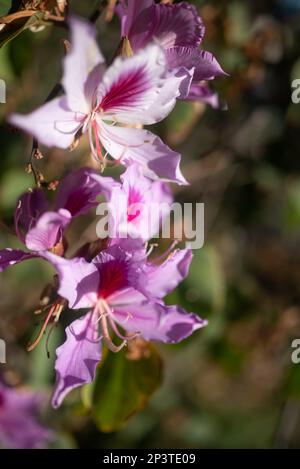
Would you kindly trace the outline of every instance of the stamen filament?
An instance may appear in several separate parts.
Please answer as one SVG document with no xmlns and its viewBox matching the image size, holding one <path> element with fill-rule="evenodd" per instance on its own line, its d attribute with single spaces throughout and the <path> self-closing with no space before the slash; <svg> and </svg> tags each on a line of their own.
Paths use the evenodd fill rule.
<svg viewBox="0 0 300 469">
<path fill-rule="evenodd" d="M 165 252 L 153 259 L 152 258 L 152 262 L 156 264 L 157 263 L 163 260 L 164 263 L 174 252 L 174 249 L 179 242 L 178 240 L 174 240 L 170 246 Z"/>
<path fill-rule="evenodd" d="M 108 347 L 112 352 L 116 353 L 123 349 L 127 344 L 129 340 L 132 340 L 137 337 L 140 333 L 136 333 L 126 336 L 122 335 L 119 330 L 112 317 L 112 311 L 108 303 L 104 300 L 100 299 L 96 305 L 95 312 L 98 316 L 96 323 L 100 322 L 102 333 L 102 337 Z M 109 325 L 118 338 L 122 340 L 122 343 L 118 346 L 114 344 L 110 336 L 109 329 Z"/>
<path fill-rule="evenodd" d="M 117 353 L 123 349 L 127 344 L 127 340 L 126 339 L 119 345 L 121 346 L 116 346 L 112 341 L 111 336 L 110 338 L 108 327 L 107 320 L 106 316 L 102 316 L 100 321 L 101 325 L 102 332 L 103 338 L 105 342 L 108 347 L 112 352 Z"/>
<path fill-rule="evenodd" d="M 96 148 L 98 157 L 100 161 L 104 164 L 105 162 L 103 155 L 102 150 L 100 143 L 98 129 L 96 120 L 94 119 L 92 122 L 92 126 L 94 133 Z"/>
<path fill-rule="evenodd" d="M 141 333 L 137 332 L 127 336 L 123 336 L 118 329 L 117 325 L 116 324 L 112 318 L 108 316 L 108 320 L 111 327 L 115 334 L 122 340 L 127 341 L 132 340 L 139 336 L 140 334 Z"/>
<path fill-rule="evenodd" d="M 27 347 L 27 351 L 30 352 L 34 350 L 41 340 L 52 317 L 53 315 L 55 324 L 57 323 L 62 312 L 65 306 L 65 302 L 63 301 L 62 303 L 59 299 L 59 302 L 55 302 L 51 307 L 51 308 L 37 337 L 34 342 Z M 45 308 L 47 310 L 49 306 Z"/>
<path fill-rule="evenodd" d="M 34 350 L 35 348 L 39 343 L 42 338 L 44 333 L 55 310 L 56 305 L 53 305 L 53 306 L 48 314 L 44 323 L 35 341 L 27 347 L 27 351 L 30 352 Z"/>
</svg>

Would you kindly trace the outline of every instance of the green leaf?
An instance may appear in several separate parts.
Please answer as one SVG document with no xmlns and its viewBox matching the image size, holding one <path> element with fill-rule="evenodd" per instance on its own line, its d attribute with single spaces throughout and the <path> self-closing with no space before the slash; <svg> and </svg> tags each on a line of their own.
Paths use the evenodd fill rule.
<svg viewBox="0 0 300 469">
<path fill-rule="evenodd" d="M 9 28 L 5 29 L 4 31 L 0 33 L 0 48 L 7 44 L 9 42 L 16 37 L 25 30 L 29 28 L 34 26 L 38 26 L 44 24 L 48 24 L 43 22 L 44 14 L 43 12 L 37 12 L 29 17 L 24 17 L 22 22 L 10 23 Z"/>
<path fill-rule="evenodd" d="M 143 357 L 137 360 L 129 359 L 127 348 L 117 354 L 109 353 L 103 364 L 98 370 L 93 390 L 92 414 L 97 427 L 103 432 L 111 432 L 120 429 L 129 418 L 130 416 L 143 409 L 154 392 L 160 384 L 162 379 L 162 364 L 159 354 L 153 346 L 148 344 L 143 345 Z"/>
<path fill-rule="evenodd" d="M 12 6 L 12 0 L 0 0 L 0 17 L 4 16 L 8 14 Z"/>
</svg>

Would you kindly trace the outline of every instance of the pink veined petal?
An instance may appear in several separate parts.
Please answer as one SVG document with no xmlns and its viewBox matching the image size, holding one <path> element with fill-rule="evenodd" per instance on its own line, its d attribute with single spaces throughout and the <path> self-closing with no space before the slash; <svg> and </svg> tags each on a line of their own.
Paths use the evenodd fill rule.
<svg viewBox="0 0 300 469">
<path fill-rule="evenodd" d="M 103 69 L 100 64 L 104 64 L 105 60 L 96 42 L 96 28 L 88 22 L 82 19 L 75 17 L 70 18 L 71 38 L 71 49 L 67 54 L 64 60 L 64 73 L 62 83 L 66 93 L 68 105 L 72 111 L 88 114 L 91 106 L 92 94 L 101 80 Z M 96 74 L 92 72 L 96 69 Z"/>
<path fill-rule="evenodd" d="M 160 265 L 156 266 L 153 264 L 149 264 L 148 269 L 146 270 L 148 278 L 147 288 L 150 293 L 157 298 L 162 298 L 172 291 L 187 277 L 192 259 L 192 251 L 189 249 L 185 249 L 181 250 L 177 250 L 169 256 L 167 260 Z"/>
<path fill-rule="evenodd" d="M 65 96 L 54 99 L 30 114 L 26 115 L 14 114 L 9 117 L 9 122 L 14 125 L 31 134 L 41 143 L 49 147 L 57 147 L 65 149 L 71 145 L 77 132 L 83 124 L 84 120 L 86 116 L 83 114 L 79 114 L 69 110 L 67 105 Z"/>
<path fill-rule="evenodd" d="M 94 306 L 97 300 L 96 293 L 98 289 L 99 279 L 99 274 L 95 265 L 91 263 L 86 262 L 83 258 L 65 259 L 49 252 L 43 252 L 39 254 L 51 263 L 58 272 L 59 280 L 59 287 L 58 291 L 59 295 L 68 300 L 70 308 L 75 309 L 90 308 Z"/>
<path fill-rule="evenodd" d="M 165 181 L 174 182 L 181 185 L 188 184 L 183 176 L 180 169 L 180 154 L 173 151 L 163 143 L 161 139 L 150 132 L 142 129 L 126 128 L 108 125 L 100 121 L 99 126 L 99 131 L 101 142 L 108 153 L 115 159 L 119 161 L 126 166 L 136 163 L 141 167 L 142 174 L 152 179 L 161 179 Z"/>
<path fill-rule="evenodd" d="M 144 302 L 143 303 L 131 304 L 121 307 L 114 308 L 114 318 L 122 328 L 128 332 L 135 333 L 139 333 L 144 339 L 149 340 L 160 341 L 166 343 L 178 343 L 191 335 L 195 331 L 207 325 L 207 322 L 195 314 L 189 313 L 177 306 L 166 306 L 162 303 Z"/>
<path fill-rule="evenodd" d="M 168 185 L 160 181 L 153 181 L 142 174 L 141 167 L 137 164 L 132 164 L 127 169 L 120 177 L 121 178 L 123 191 L 125 192 L 130 203 L 138 202 L 142 201 L 146 204 L 150 204 L 151 202 L 158 203 L 166 203 L 171 204 L 173 201 L 172 193 Z"/>
<path fill-rule="evenodd" d="M 18 250 L 7 248 L 6 249 L 0 250 L 0 272 L 2 272 L 7 268 L 14 265 L 33 258 L 38 257 L 38 255 L 36 254 L 31 253 L 27 253 L 21 250 Z"/>
<path fill-rule="evenodd" d="M 122 123 L 131 123 L 148 124 L 157 122 L 166 116 L 175 104 L 176 97 L 179 93 L 178 89 L 182 79 L 172 80 L 172 91 L 168 88 L 163 89 L 167 84 L 167 79 L 166 75 L 167 69 L 165 55 L 162 49 L 157 45 L 149 45 L 146 49 L 131 57 L 127 58 L 117 58 L 104 75 L 103 80 L 98 90 L 98 105 L 97 109 L 101 112 L 99 116 L 106 120 L 110 120 Z M 157 118 L 152 116 L 150 109 L 156 105 L 161 106 L 160 101 L 166 106 L 169 101 L 171 101 L 170 110 L 168 107 L 167 112 Z M 163 96 L 167 93 L 167 97 Z"/>
<path fill-rule="evenodd" d="M 99 274 L 99 282 L 98 287 L 96 290 L 98 296 L 110 302 L 110 299 L 116 295 L 121 291 L 129 288 L 133 288 L 139 291 L 144 295 L 147 295 L 146 287 L 147 279 L 143 271 L 143 263 L 136 259 L 133 252 L 126 252 L 118 245 L 113 245 L 106 250 L 101 252 L 98 256 L 94 258 L 92 262 L 97 267 Z"/>
<path fill-rule="evenodd" d="M 193 70 L 190 71 L 185 69 L 184 71 L 180 69 L 173 72 L 167 73 L 161 80 L 161 85 L 158 89 L 154 100 L 147 110 L 137 107 L 127 110 L 125 109 L 115 115 L 108 115 L 108 119 L 115 120 L 120 123 L 150 125 L 161 121 L 168 116 L 175 106 L 177 98 L 184 98 L 188 95 L 193 78 Z"/>
<path fill-rule="evenodd" d="M 159 227 L 163 217 L 169 213 L 171 204 L 173 200 L 169 186 L 161 181 L 152 181 L 143 175 L 139 164 L 132 164 L 121 177 L 122 182 L 121 197 L 126 197 L 126 211 L 123 218 L 126 218 L 127 228 L 130 233 L 134 233 L 134 237 L 139 237 L 147 241 L 159 232 Z M 118 211 L 120 195 L 115 193 L 112 202 Z"/>
<path fill-rule="evenodd" d="M 198 14 L 196 7 L 186 2 L 181 2 L 177 4 L 156 4 L 153 8 L 152 26 L 151 33 L 152 38 L 157 38 L 165 49 L 175 46 L 183 45 L 196 47 L 199 46 L 205 34 L 205 27 L 202 19 Z M 132 35 L 134 34 L 132 30 Z"/>
<path fill-rule="evenodd" d="M 194 68 L 193 82 L 212 80 L 220 76 L 225 76 L 227 75 L 223 70 L 213 55 L 209 52 L 193 47 L 173 47 L 167 50 L 166 53 L 169 69 L 173 70 L 178 69 L 183 67 L 189 70 Z"/>
<path fill-rule="evenodd" d="M 92 313 L 88 313 L 83 317 L 73 322 L 66 330 L 67 340 L 56 350 L 57 358 L 55 366 L 57 377 L 56 386 L 53 397 L 52 402 L 54 408 L 58 408 L 67 394 L 72 390 L 78 387 L 92 382 L 94 378 L 97 366 L 101 359 L 101 341 L 98 334 L 98 326 L 93 319 Z"/>
<path fill-rule="evenodd" d="M 139 50 L 155 39 L 159 41 L 164 48 L 168 48 L 177 45 L 184 45 L 199 46 L 205 34 L 205 28 L 202 20 L 199 16 L 196 7 L 185 2 L 174 5 L 164 4 L 154 4 L 153 0 L 128 0 L 127 5 L 123 0 L 117 10 L 121 20 L 122 30 L 122 36 L 128 36 L 132 46 L 135 51 Z"/>
<path fill-rule="evenodd" d="M 66 228 L 70 222 L 72 218 L 70 212 L 66 210 L 62 209 L 58 212 L 45 212 L 38 220 L 35 226 L 29 230 L 25 238 L 25 243 L 27 248 L 33 251 L 42 251 L 47 250 L 53 248 L 56 244 L 60 242 L 62 238 L 63 232 Z"/>
</svg>

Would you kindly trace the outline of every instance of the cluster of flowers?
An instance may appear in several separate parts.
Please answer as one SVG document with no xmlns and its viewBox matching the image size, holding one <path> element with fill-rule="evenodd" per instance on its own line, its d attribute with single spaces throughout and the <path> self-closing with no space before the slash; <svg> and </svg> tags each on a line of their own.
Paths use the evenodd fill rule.
<svg viewBox="0 0 300 469">
<path fill-rule="evenodd" d="M 68 175 L 61 183 L 54 206 L 50 208 L 41 189 L 36 189 L 20 198 L 15 215 L 15 229 L 18 237 L 26 245 L 27 251 L 7 249 L 0 251 L 0 271 L 23 260 L 39 257 L 49 261 L 59 274 L 56 300 L 46 306 L 47 315 L 40 336 L 50 321 L 57 322 L 66 305 L 73 310 L 86 310 L 81 317 L 70 324 L 66 331 L 66 341 L 58 348 L 56 364 L 57 381 L 52 404 L 57 408 L 72 389 L 92 381 L 101 356 L 101 342 L 114 352 L 118 352 L 130 341 L 139 336 L 147 340 L 177 343 L 207 324 L 198 315 L 187 312 L 177 306 L 167 306 L 162 299 L 187 276 L 192 256 L 190 249 L 175 250 L 173 245 L 162 255 L 150 258 L 143 229 L 143 211 L 132 212 L 129 207 L 136 202 L 149 203 L 153 201 L 171 204 L 172 197 L 166 182 L 187 183 L 180 170 L 180 155 L 169 148 L 156 136 L 142 127 L 161 121 L 172 111 L 178 99 L 190 100 L 201 99 L 216 107 L 218 99 L 208 86 L 207 81 L 225 74 L 216 60 L 210 53 L 198 48 L 204 36 L 204 25 L 195 8 L 185 2 L 177 4 L 156 4 L 151 0 L 120 0 L 117 10 L 121 20 L 121 53 L 107 69 L 103 57 L 97 45 L 95 29 L 92 25 L 77 17 L 70 20 L 71 46 L 64 60 L 63 86 L 65 94 L 47 103 L 29 115 L 11 115 L 10 122 L 32 134 L 40 143 L 65 149 L 73 147 L 84 133 L 88 134 L 92 153 L 103 169 L 110 163 L 108 155 L 117 163 L 128 167 L 119 182 L 101 175 L 93 169 L 83 168 Z M 96 207 L 99 194 L 116 206 L 123 200 L 128 223 L 139 233 L 141 238 L 109 239 L 104 243 L 88 243 L 69 256 L 65 233 L 72 220 Z"/>
</svg>

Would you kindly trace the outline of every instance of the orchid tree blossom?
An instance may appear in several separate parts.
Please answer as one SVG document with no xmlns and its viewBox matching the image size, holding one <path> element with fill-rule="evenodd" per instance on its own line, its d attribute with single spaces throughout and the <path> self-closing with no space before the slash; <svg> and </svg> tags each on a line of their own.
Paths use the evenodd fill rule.
<svg viewBox="0 0 300 469">
<path fill-rule="evenodd" d="M 38 416 L 45 399 L 41 393 L 33 392 L 25 389 L 13 388 L 7 386 L 0 382 L 0 446 L 9 449 L 33 449 L 44 448 L 53 438 L 52 432 L 41 425 L 38 421 Z"/>
<path fill-rule="evenodd" d="M 121 176 L 121 182 L 109 186 L 109 190 L 103 190 L 106 197 L 106 203 L 103 207 L 109 212 L 109 236 L 113 241 L 118 243 L 120 238 L 130 237 L 147 241 L 159 233 L 159 229 L 166 216 L 170 213 L 173 197 L 170 188 L 166 183 L 159 181 L 154 181 L 144 176 L 138 164 L 132 164 Z M 104 178 L 100 176 L 95 176 L 101 182 Z M 98 235 L 101 237 L 101 231 Z"/>
<path fill-rule="evenodd" d="M 151 261 L 137 252 L 135 241 L 132 250 L 128 241 L 126 251 L 122 246 L 114 245 L 103 251 L 89 263 L 82 258 L 64 259 L 48 252 L 45 257 L 55 266 L 59 276 L 59 295 L 68 301 L 70 310 L 87 309 L 86 314 L 72 322 L 66 331 L 66 342 L 57 349 L 56 371 L 57 375 L 57 383 L 53 398 L 53 406 L 57 408 L 72 389 L 92 381 L 98 364 L 101 359 L 101 345 L 103 341 L 112 352 L 118 352 L 131 340 L 139 336 L 149 341 L 159 341 L 167 343 L 176 343 L 188 337 L 196 330 L 205 326 L 207 322 L 195 314 L 188 313 L 178 306 L 166 306 L 163 300 L 164 296 L 171 292 L 187 275 L 192 257 L 191 250 L 177 250 L 171 253 L 166 253 L 165 257 Z M 115 344 L 111 337 L 112 332 L 120 342 Z"/>
<path fill-rule="evenodd" d="M 116 8 L 121 21 L 121 37 L 129 41 L 130 48 L 135 52 L 143 49 L 150 43 L 157 39 L 166 52 L 168 67 L 170 71 L 179 71 L 187 76 L 192 75 L 192 83 L 187 95 L 181 94 L 180 99 L 204 101 L 214 107 L 218 107 L 219 103 L 217 94 L 208 87 L 207 82 L 213 80 L 217 77 L 227 75 L 222 69 L 218 62 L 212 54 L 199 48 L 205 35 L 205 26 L 194 5 L 183 2 L 174 4 L 156 3 L 152 0 L 120 0 Z"/>
<path fill-rule="evenodd" d="M 28 251 L 7 248 L 0 251 L 0 272 L 10 266 L 32 258 L 43 256 L 44 252 L 49 251 L 54 252 L 59 255 L 63 255 L 66 248 L 64 234 L 70 223 L 74 218 L 87 212 L 97 205 L 97 197 L 104 189 L 108 194 L 108 188 L 114 186 L 114 181 L 110 178 L 102 178 L 101 185 L 99 180 L 95 179 L 98 175 L 96 171 L 88 168 L 83 168 L 69 174 L 61 183 L 53 210 L 49 205 L 42 190 L 40 189 L 35 189 L 31 192 L 25 193 L 20 198 L 15 213 L 15 231 L 20 241 L 25 244 Z"/>
<path fill-rule="evenodd" d="M 134 56 L 125 58 L 117 57 L 111 66 L 106 69 L 103 56 L 96 43 L 96 31 L 92 25 L 78 18 L 70 19 L 71 37 L 71 48 L 64 60 L 64 70 L 62 82 L 65 94 L 47 103 L 29 115 L 12 114 L 9 122 L 34 135 L 42 145 L 64 148 L 72 147 L 82 133 L 88 133 L 93 156 L 105 166 L 108 153 L 117 162 L 128 166 L 134 162 L 138 163 L 143 170 L 144 174 L 154 179 L 159 178 L 181 184 L 187 184 L 179 168 L 180 155 L 165 145 L 161 139 L 142 127 L 161 121 L 171 112 L 179 96 L 188 94 L 191 78 L 168 71 L 167 59 L 161 46 L 157 44 L 150 44 Z"/>
</svg>

